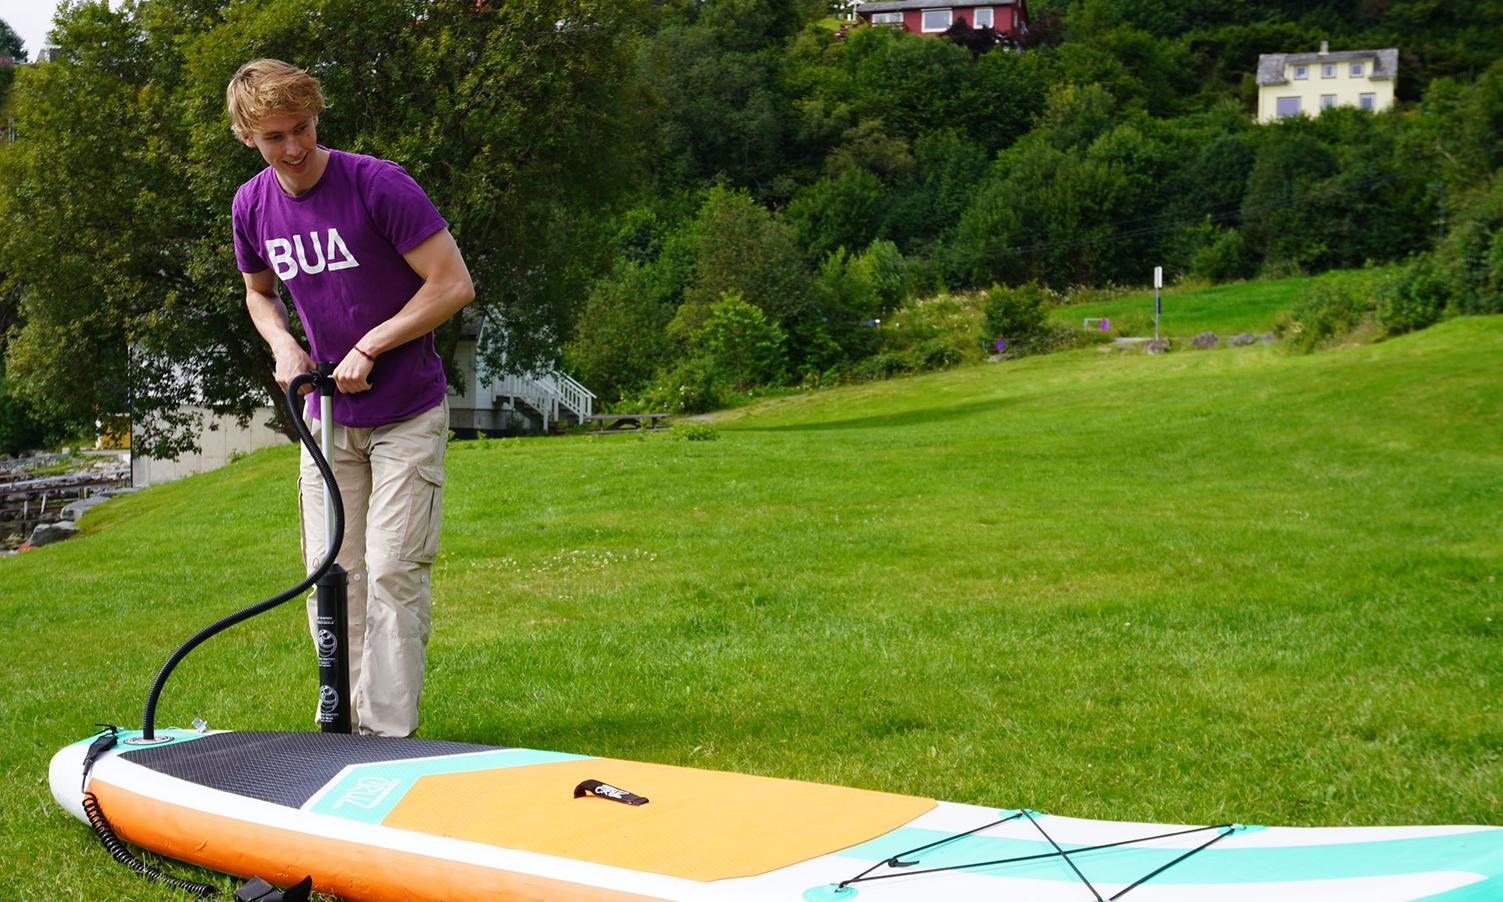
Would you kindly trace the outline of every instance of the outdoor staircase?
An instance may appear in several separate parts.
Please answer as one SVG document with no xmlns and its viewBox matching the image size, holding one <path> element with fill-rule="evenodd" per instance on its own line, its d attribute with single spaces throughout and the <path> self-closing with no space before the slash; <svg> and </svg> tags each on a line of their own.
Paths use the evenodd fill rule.
<svg viewBox="0 0 1503 902">
<path fill-rule="evenodd" d="M 555 370 L 541 373 L 510 374 L 493 379 L 488 387 L 497 401 L 505 409 L 509 401 L 514 408 L 540 421 L 543 432 L 556 431 L 565 423 L 581 424 L 589 421 L 593 413 L 594 394 L 576 380 L 564 373 Z"/>
<path fill-rule="evenodd" d="M 595 395 L 571 376 L 554 369 L 496 373 L 482 363 L 479 352 L 486 328 L 498 328 L 478 313 L 467 313 L 462 321 L 461 338 L 453 354 L 458 385 L 451 385 L 449 398 L 452 429 L 504 435 L 514 430 L 513 419 L 520 417 L 545 433 L 562 431 L 567 424 L 587 424 L 593 415 Z"/>
</svg>

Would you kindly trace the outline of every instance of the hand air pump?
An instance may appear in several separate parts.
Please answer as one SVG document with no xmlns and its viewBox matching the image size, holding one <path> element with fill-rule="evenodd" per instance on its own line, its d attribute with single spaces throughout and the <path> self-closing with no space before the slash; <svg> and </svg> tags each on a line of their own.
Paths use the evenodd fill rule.
<svg viewBox="0 0 1503 902">
<path fill-rule="evenodd" d="M 323 732 L 351 733 L 351 694 L 349 680 L 348 608 L 347 604 L 348 574 L 341 565 L 334 561 L 316 584 L 316 609 L 315 622 L 319 677 L 318 721 Z M 326 462 L 335 456 L 332 402 L 336 386 L 332 376 L 333 362 L 319 363 L 317 388 L 320 398 L 321 448 Z M 336 524 L 334 516 L 338 487 L 332 476 L 332 471 L 324 477 L 325 545 L 327 558 L 332 561 L 337 558 L 342 540 L 342 522 Z"/>
<path fill-rule="evenodd" d="M 351 732 L 347 613 L 347 574 L 335 561 L 343 541 L 344 513 L 336 481 L 325 452 L 333 448 L 332 402 L 336 384 L 332 378 L 333 363 L 320 363 L 317 372 L 302 373 L 288 384 L 284 397 L 293 425 L 322 477 L 325 488 L 326 543 L 324 561 L 301 582 L 276 595 L 224 617 L 198 631 L 174 651 L 160 669 L 149 692 L 143 715 L 142 737 L 127 741 L 135 744 L 171 741 L 171 736 L 156 737 L 154 727 L 157 702 L 168 677 L 182 659 L 197 646 L 219 632 L 294 598 L 316 585 L 316 643 L 320 681 L 318 719 L 323 732 Z M 322 437 L 322 451 L 303 421 L 300 388 L 311 383 L 320 393 Z"/>
</svg>

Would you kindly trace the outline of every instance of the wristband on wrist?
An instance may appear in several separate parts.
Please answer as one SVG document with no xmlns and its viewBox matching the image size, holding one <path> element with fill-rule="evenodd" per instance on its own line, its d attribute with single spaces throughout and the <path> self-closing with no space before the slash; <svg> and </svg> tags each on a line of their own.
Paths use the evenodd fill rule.
<svg viewBox="0 0 1503 902">
<path fill-rule="evenodd" d="M 375 363 L 375 357 L 356 345 L 352 349 L 372 363 Z"/>
</svg>

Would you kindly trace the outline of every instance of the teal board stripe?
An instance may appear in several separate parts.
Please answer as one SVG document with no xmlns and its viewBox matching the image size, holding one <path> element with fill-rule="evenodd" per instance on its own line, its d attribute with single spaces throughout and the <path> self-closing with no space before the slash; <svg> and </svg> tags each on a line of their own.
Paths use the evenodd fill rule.
<svg viewBox="0 0 1503 902">
<path fill-rule="evenodd" d="M 114 751 L 123 752 L 139 749 L 159 747 L 168 744 L 176 745 L 188 741 L 205 738 L 213 734 L 181 729 L 156 729 L 155 738 L 171 737 L 171 743 L 144 744 L 128 744 L 128 740 L 138 739 L 144 735 L 141 730 L 120 730 L 118 736 L 118 741 Z M 100 734 L 96 733 L 69 746 L 89 746 Z"/>
<path fill-rule="evenodd" d="M 524 749 L 505 749 L 472 754 L 392 761 L 353 766 L 347 769 L 303 806 L 303 810 L 370 824 L 381 823 L 418 779 L 425 776 L 499 769 L 580 759 L 588 756 Z"/>
<path fill-rule="evenodd" d="M 1260 848 L 1208 847 L 1152 879 L 1155 884 L 1238 884 L 1392 876 L 1447 871 L 1478 874 L 1491 887 L 1503 882 L 1503 828 L 1479 828 L 1473 831 L 1440 836 L 1339 844 Z M 921 854 L 916 870 L 1051 853 L 1055 850 L 1044 840 L 970 836 Z M 1089 879 L 1106 883 L 1130 883 L 1181 855 L 1187 849 L 1137 848 L 1128 846 L 1085 853 L 1072 859 Z M 926 829 L 903 828 L 837 854 L 866 861 L 883 860 L 953 835 Z M 1079 881 L 1069 866 L 1057 857 L 969 871 L 1046 880 Z M 1472 895 L 1443 896 L 1444 902 L 1470 902 Z M 1063 849 L 1082 848 L 1081 844 L 1060 843 Z M 1234 844 L 1235 835 L 1221 842 Z M 1215 835 L 1207 830 L 1204 840 Z M 1476 899 L 1503 897 L 1483 895 Z M 1192 842 L 1199 834 L 1184 838 Z"/>
<path fill-rule="evenodd" d="M 1422 902 L 1497 902 L 1503 898 L 1503 877 L 1495 877 L 1471 885 L 1429 896 L 1423 897 Z"/>
</svg>

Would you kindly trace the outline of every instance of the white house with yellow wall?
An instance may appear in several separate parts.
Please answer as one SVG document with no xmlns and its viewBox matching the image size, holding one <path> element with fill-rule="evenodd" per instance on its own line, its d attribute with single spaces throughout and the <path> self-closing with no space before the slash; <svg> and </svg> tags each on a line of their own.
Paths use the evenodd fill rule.
<svg viewBox="0 0 1503 902">
<path fill-rule="evenodd" d="M 1257 78 L 1259 89 L 1257 122 L 1264 123 L 1299 115 L 1316 116 L 1325 109 L 1336 106 L 1353 106 L 1377 112 L 1393 106 L 1398 62 L 1398 49 L 1331 51 L 1323 40 L 1319 52 L 1307 53 L 1265 54 L 1259 56 Z"/>
</svg>

